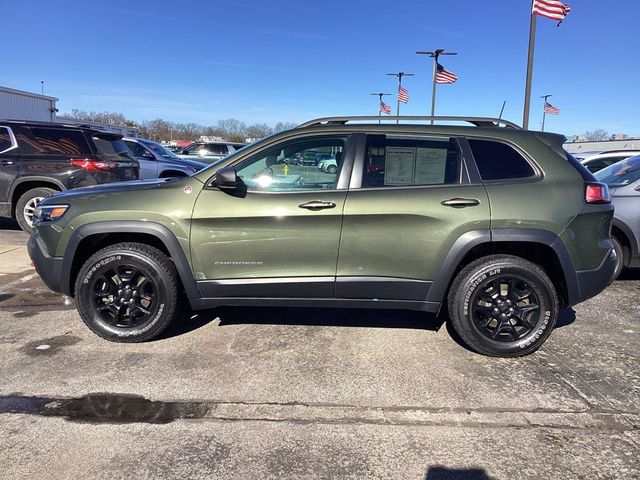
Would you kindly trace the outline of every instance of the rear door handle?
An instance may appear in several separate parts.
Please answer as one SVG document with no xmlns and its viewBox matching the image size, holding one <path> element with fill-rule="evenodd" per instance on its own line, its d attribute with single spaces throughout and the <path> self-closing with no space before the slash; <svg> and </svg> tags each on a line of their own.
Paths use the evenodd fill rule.
<svg viewBox="0 0 640 480">
<path fill-rule="evenodd" d="M 2 163 L 2 165 L 14 165 L 14 161 L 8 160 L 4 160 L 0 163 Z"/>
<path fill-rule="evenodd" d="M 331 208 L 333 208 L 337 205 L 333 202 L 323 201 L 309 201 L 311 202 L 304 203 L 299 205 L 299 208 L 302 208 L 314 211 Z"/>
<path fill-rule="evenodd" d="M 441 201 L 441 205 L 456 208 L 463 208 L 468 207 L 480 205 L 480 201 L 476 199 L 457 198 L 453 198 L 442 202 Z"/>
</svg>

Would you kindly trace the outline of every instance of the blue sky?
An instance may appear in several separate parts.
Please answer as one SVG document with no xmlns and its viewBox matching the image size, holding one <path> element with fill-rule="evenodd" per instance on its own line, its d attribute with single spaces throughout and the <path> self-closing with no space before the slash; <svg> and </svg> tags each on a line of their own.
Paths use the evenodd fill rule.
<svg viewBox="0 0 640 480">
<path fill-rule="evenodd" d="M 243 0 L 179 1 L 151 0 L 94 2 L 67 0 L 59 1 L 3 1 L 0 10 L 0 39 L 4 60 L 0 75 L 0 85 L 39 92 L 41 79 L 45 81 L 45 94 L 58 97 L 61 112 L 73 109 L 118 111 L 137 121 L 161 117 L 172 121 L 214 124 L 218 119 L 233 117 L 249 123 L 286 121 L 299 122 L 316 116 L 377 113 L 376 99 L 369 92 L 396 92 L 396 83 L 385 73 L 402 70 L 416 74 L 404 82 L 412 97 L 400 113 L 419 116 L 429 113 L 432 63 L 426 57 L 416 55 L 414 51 L 444 48 L 459 52 L 459 56 L 442 59 L 445 66 L 461 77 L 455 85 L 438 87 L 437 113 L 443 115 L 498 115 L 503 101 L 507 101 L 504 117 L 521 123 L 531 0 L 381 1 Z M 539 128 L 542 108 L 541 94 L 552 94 L 550 101 L 562 110 L 559 116 L 548 116 L 547 129 L 570 135 L 597 128 L 640 136 L 640 54 L 637 30 L 640 7 L 639 0 L 569 0 L 573 10 L 561 27 L 540 16 L 538 22 L 530 128 Z"/>
</svg>

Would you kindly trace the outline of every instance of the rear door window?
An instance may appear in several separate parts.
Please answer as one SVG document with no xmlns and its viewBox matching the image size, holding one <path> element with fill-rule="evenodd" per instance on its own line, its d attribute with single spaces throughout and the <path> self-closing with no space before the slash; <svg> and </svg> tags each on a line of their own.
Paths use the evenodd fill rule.
<svg viewBox="0 0 640 480">
<path fill-rule="evenodd" d="M 83 133 L 81 130 L 46 128 L 31 127 L 33 141 L 32 145 L 33 149 L 31 153 L 56 155 L 83 156 L 90 156 L 92 153 Z"/>
<path fill-rule="evenodd" d="M 529 163 L 521 154 L 508 144 L 497 141 L 473 139 L 469 138 L 468 141 L 481 177 L 485 181 L 509 179 L 528 178 L 532 177 L 536 174 L 533 168 Z"/>
<path fill-rule="evenodd" d="M 145 150 L 146 151 L 144 147 L 138 143 L 133 141 L 124 141 L 124 142 L 131 151 L 135 157 L 141 157 L 145 154 Z"/>
<path fill-rule="evenodd" d="M 373 135 L 369 135 L 367 139 L 367 145 L 362 184 L 363 188 L 441 185 L 459 183 L 460 162 L 461 156 L 457 142 L 454 138 L 446 137 L 416 137 Z"/>
<path fill-rule="evenodd" d="M 107 136 L 94 135 L 91 138 L 95 148 L 96 156 L 102 159 L 119 160 L 130 158 L 130 152 L 125 144 L 121 139 Z"/>
<path fill-rule="evenodd" d="M 218 144 L 207 144 L 205 147 L 206 151 L 207 149 L 208 154 L 215 155 L 227 155 L 229 152 L 227 146 L 228 145 Z"/>
</svg>

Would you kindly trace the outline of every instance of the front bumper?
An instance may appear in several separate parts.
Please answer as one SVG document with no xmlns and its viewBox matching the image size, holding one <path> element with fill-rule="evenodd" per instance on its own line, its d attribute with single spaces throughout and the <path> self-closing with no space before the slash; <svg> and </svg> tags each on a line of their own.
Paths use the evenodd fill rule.
<svg viewBox="0 0 640 480">
<path fill-rule="evenodd" d="M 49 256 L 41 242 L 38 232 L 34 231 L 31 235 L 27 244 L 29 255 L 35 267 L 36 271 L 48 288 L 56 292 L 68 294 L 68 286 L 64 289 L 63 280 L 63 261 L 62 257 L 53 257 Z"/>
<path fill-rule="evenodd" d="M 612 283 L 614 274 L 618 260 L 616 255 L 615 250 L 611 249 L 609 253 L 604 259 L 600 266 L 594 269 L 588 270 L 580 270 L 576 271 L 577 283 L 578 290 L 576 298 L 570 299 L 569 306 L 577 304 L 597 295 Z"/>
</svg>

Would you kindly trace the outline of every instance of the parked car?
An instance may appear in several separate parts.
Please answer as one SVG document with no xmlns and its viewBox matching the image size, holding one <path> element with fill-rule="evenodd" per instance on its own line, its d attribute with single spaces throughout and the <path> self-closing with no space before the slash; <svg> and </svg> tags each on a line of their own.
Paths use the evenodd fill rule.
<svg viewBox="0 0 640 480">
<path fill-rule="evenodd" d="M 581 160 L 581 162 L 587 169 L 593 173 L 632 156 L 640 155 L 640 150 L 613 150 L 604 152 L 589 156 Z"/>
<path fill-rule="evenodd" d="M 614 277 L 617 278 L 624 268 L 635 267 L 640 267 L 640 254 L 639 250 L 640 240 L 640 155 L 638 155 L 618 162 L 597 172 L 595 176 L 599 181 L 607 184 L 610 189 L 615 210 L 612 231 L 613 243 L 617 254 L 618 262 Z"/>
<path fill-rule="evenodd" d="M 242 148 L 245 145 L 240 143 L 220 142 L 195 142 L 182 150 L 178 155 L 180 158 L 187 159 L 194 159 L 201 162 L 209 163 L 213 163 L 220 160 Z"/>
<path fill-rule="evenodd" d="M 93 129 L 49 123 L 10 121 L 0 121 L 0 217 L 16 218 L 20 227 L 26 232 L 31 232 L 33 212 L 39 202 L 53 193 L 69 189 L 118 181 L 138 179 L 138 163 L 129 156 L 129 151 L 122 141 L 122 136 Z"/>
<path fill-rule="evenodd" d="M 291 130 L 265 138 L 187 178 L 75 190 L 48 198 L 36 208 L 36 228 L 29 241 L 29 251 L 39 274 L 50 288 L 74 297 L 81 318 L 93 332 L 111 341 L 138 342 L 154 338 L 179 317 L 179 302 L 185 297 L 193 310 L 227 305 L 268 305 L 408 309 L 430 312 L 448 311 L 450 325 L 470 348 L 483 354 L 509 357 L 526 355 L 538 349 L 553 331 L 560 308 L 574 305 L 601 292 L 611 281 L 617 261 L 610 234 L 613 213 L 608 188 L 563 150 L 564 135 L 526 131 L 502 119 L 458 118 L 472 126 L 401 123 L 379 125 L 377 116 L 316 119 Z M 308 166 L 276 166 L 278 159 L 325 149 L 340 153 L 340 167 L 334 175 L 307 175 Z M 370 175 L 366 163 L 375 157 L 385 168 Z"/>
<path fill-rule="evenodd" d="M 321 171 L 333 174 L 337 172 L 338 165 L 337 158 L 331 157 L 319 161 L 318 167 Z"/>
<path fill-rule="evenodd" d="M 180 158 L 176 155 L 160 144 L 149 140 L 138 138 L 124 138 L 123 140 L 138 162 L 140 166 L 139 178 L 144 179 L 174 177 L 182 177 L 190 175 L 204 168 L 208 164 L 201 162 Z"/>
</svg>

